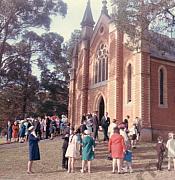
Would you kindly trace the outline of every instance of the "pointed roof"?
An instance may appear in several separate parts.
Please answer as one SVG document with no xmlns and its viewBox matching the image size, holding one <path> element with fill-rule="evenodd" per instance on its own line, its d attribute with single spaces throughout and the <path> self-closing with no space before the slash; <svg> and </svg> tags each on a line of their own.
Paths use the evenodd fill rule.
<svg viewBox="0 0 175 180">
<path fill-rule="evenodd" d="M 93 27 L 95 23 L 93 19 L 91 8 L 90 4 L 90 0 L 88 0 L 86 8 L 83 19 L 81 23 L 82 27 L 86 26 Z"/>
<path fill-rule="evenodd" d="M 109 16 L 108 13 L 107 4 L 107 0 L 102 0 L 103 7 L 102 8 L 101 13 L 103 14 L 107 14 L 105 15 Z"/>
</svg>

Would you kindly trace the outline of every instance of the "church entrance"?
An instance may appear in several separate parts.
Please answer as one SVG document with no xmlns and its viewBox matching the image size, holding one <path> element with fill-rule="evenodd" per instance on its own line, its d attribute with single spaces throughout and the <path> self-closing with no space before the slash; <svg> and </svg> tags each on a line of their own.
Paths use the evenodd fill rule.
<svg viewBox="0 0 175 180">
<path fill-rule="evenodd" d="M 104 116 L 105 106 L 103 97 L 101 97 L 99 101 L 99 112 L 98 110 L 99 114 L 99 120 L 101 123 L 101 118 Z"/>
</svg>

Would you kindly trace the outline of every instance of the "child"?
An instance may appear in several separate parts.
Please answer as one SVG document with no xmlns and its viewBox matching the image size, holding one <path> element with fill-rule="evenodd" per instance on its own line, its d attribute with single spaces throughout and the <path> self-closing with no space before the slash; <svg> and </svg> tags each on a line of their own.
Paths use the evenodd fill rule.
<svg viewBox="0 0 175 180">
<path fill-rule="evenodd" d="M 163 158 L 165 150 L 165 147 L 163 143 L 163 139 L 160 135 L 157 140 L 158 141 L 156 147 L 158 161 L 157 164 L 157 169 L 159 172 L 162 168 Z"/>
<path fill-rule="evenodd" d="M 131 145 L 128 145 L 127 147 L 127 151 L 126 149 L 124 157 L 125 165 L 126 165 L 125 168 L 125 172 L 128 172 L 128 168 L 130 173 L 134 172 L 133 171 L 132 166 L 132 156 Z"/>
<path fill-rule="evenodd" d="M 175 171 L 175 143 L 174 134 L 173 133 L 169 133 L 168 136 L 169 136 L 169 140 L 167 142 L 166 146 L 168 150 L 168 168 L 169 172 L 171 168 L 171 161 L 173 158 L 174 168 Z"/>
<path fill-rule="evenodd" d="M 75 128 L 72 128 L 70 132 L 69 143 L 66 153 L 65 157 L 68 157 L 68 173 L 72 173 L 70 172 L 74 173 L 74 169 L 75 159 L 77 159 L 79 155 L 78 142 L 78 138 L 76 134 L 78 132 L 73 129 Z"/>
<path fill-rule="evenodd" d="M 130 130 L 130 135 L 132 135 L 132 139 L 131 142 L 132 148 L 136 148 L 137 136 L 137 130 L 135 122 Z"/>
</svg>

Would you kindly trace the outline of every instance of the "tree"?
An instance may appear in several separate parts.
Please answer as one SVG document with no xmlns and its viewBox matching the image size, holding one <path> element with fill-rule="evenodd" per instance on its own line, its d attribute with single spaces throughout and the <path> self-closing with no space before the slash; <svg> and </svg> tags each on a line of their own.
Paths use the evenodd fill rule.
<svg viewBox="0 0 175 180">
<path fill-rule="evenodd" d="M 44 54 L 41 53 L 40 57 L 39 66 L 40 67 L 42 71 L 41 76 L 41 87 L 42 91 L 39 94 L 41 102 L 40 104 L 39 111 L 41 113 L 53 113 L 54 111 L 58 113 L 67 113 L 68 99 L 68 93 L 69 75 L 69 71 L 70 65 L 72 58 L 73 50 L 76 45 L 79 41 L 80 37 L 80 31 L 78 30 L 74 30 L 69 41 L 65 43 L 63 43 L 63 38 L 54 33 L 44 34 L 42 36 L 43 40 L 43 44 L 40 46 L 44 48 Z M 49 65 L 52 64 L 52 70 L 49 69 L 47 64 L 48 58 L 49 60 Z"/>
<path fill-rule="evenodd" d="M 175 41 L 169 38 L 169 39 L 165 36 L 169 30 L 173 31 L 173 27 L 175 24 L 175 1 L 169 0 L 112 0 L 113 12 L 112 16 L 118 28 L 129 36 L 129 40 L 127 43 L 128 47 L 133 48 L 138 48 L 139 42 L 142 38 L 143 39 L 156 45 L 160 50 L 167 51 L 174 54 L 173 50 L 175 46 Z M 161 41 L 161 47 L 159 41 Z M 172 31 L 171 34 L 172 36 Z"/>
<path fill-rule="evenodd" d="M 48 93 L 48 98 L 45 98 L 44 101 L 41 101 L 41 105 L 39 109 L 40 112 L 45 113 L 51 113 L 55 112 L 59 113 L 63 112 L 67 113 L 68 99 L 68 76 L 69 78 L 68 69 L 68 61 L 65 56 L 64 51 L 64 43 L 63 45 L 64 40 L 61 36 L 55 33 L 49 33 L 47 34 L 43 34 L 42 37 L 43 40 L 40 45 L 43 49 L 39 57 L 39 64 L 38 64 L 42 72 L 41 73 L 41 83 L 40 88 L 46 92 Z"/>
<path fill-rule="evenodd" d="M 68 61 L 69 65 L 71 64 L 73 51 L 75 47 L 80 40 L 81 32 L 80 30 L 74 30 L 71 35 L 71 37 L 67 43 L 65 43 L 65 49 L 63 49 L 65 53 L 67 61 Z"/>
<path fill-rule="evenodd" d="M 61 45 L 63 41 L 62 37 L 56 34 L 52 33 L 46 33 L 40 36 L 34 32 L 36 28 L 41 28 L 47 31 L 49 30 L 51 21 L 51 15 L 58 15 L 65 16 L 67 12 L 67 5 L 61 0 L 1 0 L 0 3 L 0 101 L 5 104 L 1 107 L 2 109 L 0 116 L 9 115 L 13 117 L 18 114 L 22 114 L 29 113 L 36 110 L 36 98 L 37 93 L 39 90 L 39 83 L 36 77 L 32 75 L 32 64 L 34 63 L 42 66 L 46 68 L 60 62 L 61 56 Z M 54 52 L 49 50 L 52 43 L 52 51 L 54 48 Z M 18 108 L 13 108 L 17 106 L 14 104 L 18 104 Z M 11 94 L 14 94 L 12 99 Z M 54 42 L 56 38 L 58 41 Z M 17 113 L 13 111 L 14 109 Z"/>
<path fill-rule="evenodd" d="M 25 31 L 32 28 L 43 28 L 47 30 L 49 30 L 51 21 L 51 16 L 54 15 L 60 15 L 65 16 L 65 15 L 67 11 L 67 5 L 61 0 L 1 0 L 0 5 L 0 76 L 4 68 L 8 68 L 9 63 L 10 63 L 16 58 L 20 55 L 16 50 L 15 45 L 16 47 L 16 42 L 20 41 L 25 34 L 29 32 Z M 25 51 L 24 51 L 25 54 L 29 52 Z"/>
<path fill-rule="evenodd" d="M 39 107 L 39 111 L 41 114 L 45 113 L 51 113 L 55 112 L 60 114 L 64 112 L 65 113 L 67 113 L 68 99 L 68 85 L 67 81 L 65 81 L 63 76 L 61 74 L 61 76 L 55 71 L 51 72 L 50 70 L 46 69 L 41 73 L 41 86 L 42 90 L 39 95 L 40 99 Z M 44 98 L 42 98 L 42 95 L 44 95 Z"/>
</svg>

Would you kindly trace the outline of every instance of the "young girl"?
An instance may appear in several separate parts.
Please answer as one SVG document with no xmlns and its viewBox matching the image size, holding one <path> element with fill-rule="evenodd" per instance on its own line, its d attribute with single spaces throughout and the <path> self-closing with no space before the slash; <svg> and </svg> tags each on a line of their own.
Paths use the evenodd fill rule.
<svg viewBox="0 0 175 180">
<path fill-rule="evenodd" d="M 78 136 L 77 138 L 76 131 L 73 129 L 75 128 L 71 128 L 69 140 L 69 144 L 67 149 L 65 157 L 68 157 L 68 173 L 74 172 L 74 169 L 75 159 L 77 159 L 79 155 Z"/>
<path fill-rule="evenodd" d="M 157 140 L 158 141 L 156 147 L 158 161 L 157 164 L 157 170 L 161 170 L 162 165 L 163 161 L 164 151 L 165 153 L 165 147 L 163 143 L 163 139 L 160 135 Z"/>
<path fill-rule="evenodd" d="M 171 168 L 171 162 L 173 159 L 174 167 L 174 171 L 175 169 L 175 143 L 174 134 L 173 133 L 169 133 L 168 136 L 169 136 L 169 140 L 167 142 L 166 146 L 168 150 L 168 169 L 170 172 Z"/>
<path fill-rule="evenodd" d="M 81 172 L 84 173 L 86 168 L 85 169 L 86 162 L 88 166 L 88 173 L 91 173 L 91 162 L 94 158 L 94 151 L 95 143 L 94 139 L 90 136 L 90 132 L 91 134 L 90 130 L 85 130 L 84 133 L 85 134 L 82 141 L 83 148 L 82 149 L 82 167 Z"/>
<path fill-rule="evenodd" d="M 128 172 L 128 169 L 131 174 L 133 172 L 132 165 L 132 149 L 131 151 L 132 147 L 131 149 L 131 144 L 127 146 L 127 151 L 126 149 L 124 157 L 125 165 L 125 172 Z"/>
</svg>

